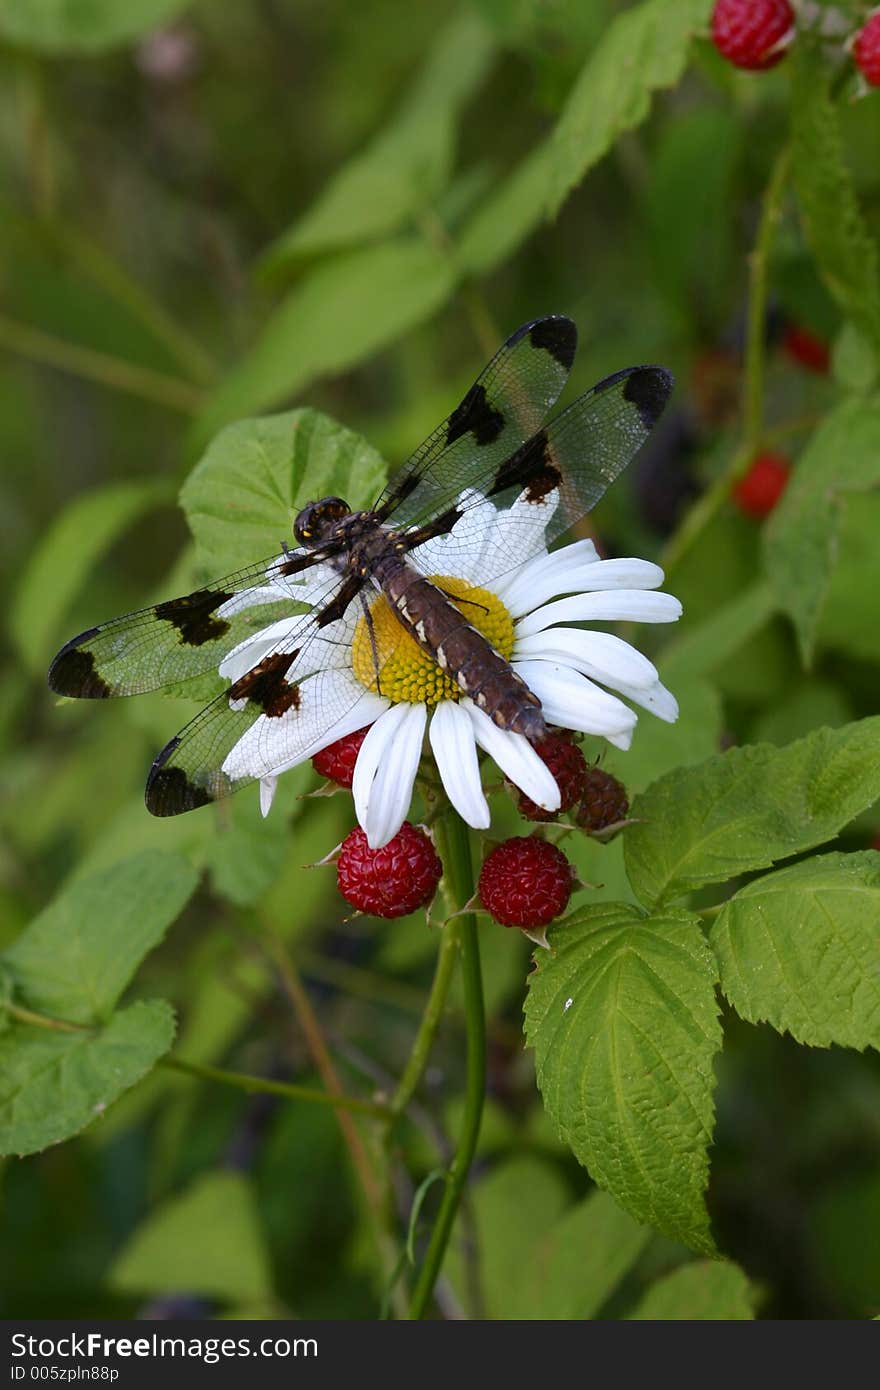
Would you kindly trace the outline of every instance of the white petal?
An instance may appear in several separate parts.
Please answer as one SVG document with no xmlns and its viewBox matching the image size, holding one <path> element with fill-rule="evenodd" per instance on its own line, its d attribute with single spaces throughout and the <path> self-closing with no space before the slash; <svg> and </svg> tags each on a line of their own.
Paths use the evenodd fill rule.
<svg viewBox="0 0 880 1390">
<path fill-rule="evenodd" d="M 471 720 L 476 741 L 489 755 L 505 775 L 536 804 L 549 811 L 558 810 L 561 803 L 559 788 L 549 769 L 522 735 L 498 728 L 487 715 L 467 698 L 460 702 Z"/>
<path fill-rule="evenodd" d="M 680 601 L 671 594 L 619 589 L 606 592 L 586 593 L 562 599 L 545 605 L 521 619 L 517 625 L 517 636 L 524 637 L 543 630 L 555 623 L 586 621 L 608 621 L 667 622 L 675 621 L 681 616 L 682 608 Z"/>
<path fill-rule="evenodd" d="M 591 678 L 618 690 L 649 689 L 658 681 L 658 672 L 651 662 L 627 642 L 608 632 L 568 628 L 552 627 L 523 638 L 516 637 L 513 650 L 513 659 L 551 659 L 570 666 Z"/>
<path fill-rule="evenodd" d="M 584 732 L 603 735 L 621 733 L 635 726 L 637 716 L 620 701 L 568 667 L 549 661 L 531 661 L 512 663 L 514 669 L 541 701 L 546 719 L 550 723 Z"/>
<path fill-rule="evenodd" d="M 339 582 L 340 575 L 332 566 L 324 562 L 319 562 L 298 574 L 287 576 L 281 574 L 280 569 L 291 556 L 282 553 L 267 570 L 266 576 L 270 584 L 298 603 L 312 605 L 327 595 L 330 590 Z"/>
<path fill-rule="evenodd" d="M 379 849 L 389 842 L 400 829 L 409 808 L 416 774 L 421 755 L 427 712 L 425 705 L 400 703 L 391 707 L 368 731 L 356 760 L 352 789 L 357 816 L 371 849 Z"/>
<path fill-rule="evenodd" d="M 652 562 L 637 558 L 616 558 L 599 561 L 589 569 L 589 590 L 594 591 L 613 589 L 639 589 L 654 590 L 662 584 L 665 576 L 661 567 Z"/>
<path fill-rule="evenodd" d="M 659 680 L 647 689 L 617 683 L 616 689 L 623 695 L 650 712 L 663 721 L 671 723 L 677 720 L 679 713 L 678 703 L 673 695 Z"/>
<path fill-rule="evenodd" d="M 473 724 L 467 712 L 456 701 L 446 700 L 440 702 L 432 716 L 429 729 L 429 740 L 443 786 L 455 810 L 473 829 L 485 829 L 489 827 L 491 819 L 489 806 L 482 789 Z"/>
<path fill-rule="evenodd" d="M 463 514 L 448 535 L 436 537 L 420 546 L 408 556 L 412 564 L 424 575 L 450 575 L 472 582 L 479 581 L 484 569 L 483 556 L 494 530 L 498 514 L 494 506 L 476 489 L 466 489 L 459 495 L 458 504 Z"/>
<path fill-rule="evenodd" d="M 365 690 L 350 673 L 338 670 L 319 673 L 305 680 L 299 687 L 300 706 L 279 717 L 259 716 L 228 753 L 222 765 L 222 771 L 233 780 L 270 777 L 293 768 L 336 740 L 375 721 L 388 707 L 388 701 Z"/>
<path fill-rule="evenodd" d="M 267 817 L 271 808 L 277 788 L 277 777 L 271 776 L 260 779 L 260 808 L 263 818 Z"/>
<path fill-rule="evenodd" d="M 614 734 L 606 733 L 603 737 L 612 745 L 624 751 L 628 751 L 631 746 L 634 729 L 629 729 L 620 734 Z"/>
<path fill-rule="evenodd" d="M 587 570 L 600 560 L 592 540 L 583 539 L 548 554 L 540 554 L 526 563 L 494 589 L 514 618 L 518 617 L 554 597 L 590 588 Z"/>
<path fill-rule="evenodd" d="M 481 556 L 480 583 L 490 586 L 493 581 L 512 572 L 531 559 L 546 554 L 545 530 L 558 505 L 559 493 L 555 488 L 541 501 L 529 501 L 525 491 L 518 496 L 509 507 L 497 513 L 494 531 Z"/>
<path fill-rule="evenodd" d="M 278 589 L 273 586 L 257 586 L 240 592 L 234 595 L 216 609 L 216 616 L 223 618 L 229 617 L 242 610 L 255 606 L 283 601 L 285 595 L 279 593 Z"/>
</svg>

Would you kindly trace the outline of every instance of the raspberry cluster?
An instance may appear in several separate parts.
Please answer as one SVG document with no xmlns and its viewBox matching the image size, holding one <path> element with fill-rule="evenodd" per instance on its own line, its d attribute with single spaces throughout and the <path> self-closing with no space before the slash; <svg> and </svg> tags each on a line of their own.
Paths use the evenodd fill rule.
<svg viewBox="0 0 880 1390">
<path fill-rule="evenodd" d="M 558 847 L 534 835 L 526 837 L 513 837 L 494 848 L 484 861 L 479 879 L 478 893 L 483 906 L 503 926 L 533 929 L 546 926 L 564 910 L 568 903 L 574 883 L 573 867 Z"/>
<path fill-rule="evenodd" d="M 754 71 L 764 71 L 774 66 L 782 60 L 796 36 L 796 14 L 789 0 L 716 0 L 711 19 L 710 33 L 713 44 L 721 55 L 738 68 Z M 846 45 L 861 76 L 869 86 L 880 86 L 880 8 L 871 13 L 863 27 L 852 36 Z"/>
</svg>

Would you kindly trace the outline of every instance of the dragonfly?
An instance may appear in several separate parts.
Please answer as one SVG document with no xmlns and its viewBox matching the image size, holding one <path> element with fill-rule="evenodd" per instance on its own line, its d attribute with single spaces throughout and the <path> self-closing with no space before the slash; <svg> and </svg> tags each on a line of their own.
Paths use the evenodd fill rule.
<svg viewBox="0 0 880 1390">
<path fill-rule="evenodd" d="M 98 699 L 172 688 L 218 670 L 223 659 L 258 630 L 268 633 L 249 668 L 241 672 L 162 749 L 149 771 L 145 803 L 152 814 L 165 817 L 203 806 L 261 777 L 271 777 L 309 756 L 316 710 L 327 728 L 346 718 L 337 684 L 322 679 L 321 646 L 355 603 L 369 626 L 371 603 L 383 594 L 397 621 L 440 668 L 499 726 L 535 741 L 547 732 L 539 700 L 436 582 L 416 568 L 420 548 L 440 536 L 463 560 L 480 542 L 479 527 L 468 525 L 469 513 L 484 516 L 487 498 L 500 511 L 519 499 L 518 512 L 528 517 L 528 505 L 558 499 L 544 532 L 548 547 L 592 510 L 648 438 L 670 396 L 674 378 L 663 366 L 631 366 L 606 377 L 554 417 L 548 418 L 571 372 L 577 345 L 576 325 L 565 315 L 548 315 L 526 323 L 508 338 L 453 411 L 412 454 L 368 510 L 353 510 L 338 496 L 309 501 L 299 511 L 293 525 L 294 546 L 282 543 L 281 553 L 191 592 L 89 628 L 65 644 L 51 663 L 48 686 L 61 696 Z M 273 727 L 271 760 L 246 777 L 223 770 L 231 751 L 258 720 Z M 523 561 L 515 526 L 505 527 L 511 572 Z M 374 692 L 381 692 L 381 672 L 377 664 Z"/>
</svg>

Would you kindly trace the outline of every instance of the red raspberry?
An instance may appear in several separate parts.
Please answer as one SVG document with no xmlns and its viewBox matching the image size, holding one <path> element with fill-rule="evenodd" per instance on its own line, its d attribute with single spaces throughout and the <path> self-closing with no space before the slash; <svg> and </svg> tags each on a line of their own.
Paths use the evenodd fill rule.
<svg viewBox="0 0 880 1390">
<path fill-rule="evenodd" d="M 853 45 L 853 56 L 857 66 L 870 86 L 880 86 L 880 10 L 877 10 L 869 19 L 856 36 Z"/>
<path fill-rule="evenodd" d="M 581 750 L 573 741 L 569 730 L 547 735 L 533 744 L 534 749 L 550 770 L 559 787 L 561 795 L 561 804 L 558 812 L 549 812 L 521 793 L 518 800 L 518 808 L 521 815 L 528 820 L 539 822 L 555 820 L 560 812 L 569 810 L 579 801 L 585 784 L 587 766 Z"/>
<path fill-rule="evenodd" d="M 588 769 L 585 787 L 575 819 L 580 827 L 591 833 L 602 831 L 626 818 L 629 808 L 629 804 L 626 789 L 617 779 L 596 764 Z"/>
<path fill-rule="evenodd" d="M 735 66 L 751 70 L 766 70 L 780 61 L 794 35 L 795 16 L 788 0 L 716 0 L 711 21 L 711 38 L 717 50 Z"/>
<path fill-rule="evenodd" d="M 827 374 L 830 367 L 830 350 L 828 344 L 820 337 L 807 328 L 790 323 L 785 329 L 782 341 L 783 350 L 789 358 L 811 371 L 821 374 Z"/>
<path fill-rule="evenodd" d="M 388 919 L 404 916 L 427 904 L 433 897 L 442 874 L 442 865 L 428 834 L 405 821 L 400 830 L 386 846 L 376 850 L 370 849 L 364 831 L 359 827 L 351 831 L 342 844 L 337 864 L 337 879 L 339 890 L 349 903 L 363 912 Z"/>
<path fill-rule="evenodd" d="M 560 914 L 567 905 L 573 888 L 573 870 L 565 855 L 554 845 L 535 836 L 509 838 L 490 852 L 483 864 L 477 890 L 484 906 L 496 921 L 507 927 L 536 928 L 545 926 Z"/>
<path fill-rule="evenodd" d="M 733 498 L 742 512 L 760 520 L 773 511 L 786 487 L 791 471 L 790 463 L 784 455 L 770 451 L 764 451 L 755 457 L 748 472 L 733 488 Z"/>
<path fill-rule="evenodd" d="M 369 725 L 331 744 L 312 757 L 312 765 L 318 774 L 346 788 L 351 788 L 357 757 L 369 727 Z"/>
</svg>

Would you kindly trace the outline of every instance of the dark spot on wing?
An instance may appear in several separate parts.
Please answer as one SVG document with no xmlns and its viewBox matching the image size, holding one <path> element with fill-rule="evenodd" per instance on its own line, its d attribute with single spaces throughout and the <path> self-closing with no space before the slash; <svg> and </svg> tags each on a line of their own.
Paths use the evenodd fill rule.
<svg viewBox="0 0 880 1390">
<path fill-rule="evenodd" d="M 336 594 L 315 617 L 316 628 L 321 629 L 343 617 L 351 601 L 360 591 L 364 583 L 363 577 L 358 572 L 347 576 Z"/>
<path fill-rule="evenodd" d="M 501 465 L 493 485 L 487 494 L 492 497 L 514 485 L 526 490 L 527 499 L 532 502 L 541 501 L 562 482 L 562 475 L 553 460 L 551 448 L 545 430 L 540 430 Z"/>
<path fill-rule="evenodd" d="M 478 446 L 485 446 L 495 442 L 505 427 L 505 418 L 502 412 L 489 401 L 484 386 L 478 382 L 472 387 L 459 405 L 449 418 L 447 430 L 446 445 L 450 446 L 458 439 L 468 433 L 472 433 Z"/>
<path fill-rule="evenodd" d="M 112 693 L 111 688 L 96 669 L 94 653 L 82 649 L 82 644 L 98 634 L 99 628 L 92 628 L 81 634 L 65 645 L 53 660 L 48 675 L 49 686 L 55 692 L 62 695 L 81 698 L 108 698 Z"/>
<path fill-rule="evenodd" d="M 157 617 L 169 622 L 177 629 L 184 644 L 197 647 L 225 635 L 229 630 L 229 622 L 214 616 L 216 609 L 233 596 L 230 592 L 199 590 L 187 596 L 159 604 L 154 610 Z"/>
<path fill-rule="evenodd" d="M 623 389 L 623 398 L 637 407 L 643 424 L 646 430 L 651 430 L 663 412 L 674 384 L 674 378 L 666 369 L 658 367 L 647 367 L 635 370 L 629 377 Z"/>
<path fill-rule="evenodd" d="M 206 790 L 192 783 L 183 768 L 164 766 L 180 744 L 180 737 L 175 737 L 161 751 L 152 765 L 145 791 L 146 808 L 154 815 L 160 817 L 178 814 L 210 803 L 213 799 Z"/>
<path fill-rule="evenodd" d="M 391 495 L 387 501 L 390 509 L 413 493 L 422 479 L 416 471 L 408 474 L 403 474 L 391 481 Z"/>
<path fill-rule="evenodd" d="M 324 553 L 300 551 L 296 551 L 292 556 L 279 566 L 277 572 L 284 576 L 300 573 L 325 558 Z"/>
<path fill-rule="evenodd" d="M 407 550 L 413 550 L 426 541 L 435 537 L 448 534 L 463 514 L 459 507 L 453 506 L 416 530 L 407 533 L 399 538 Z"/>
<path fill-rule="evenodd" d="M 577 344 L 577 334 L 574 322 L 563 316 L 553 316 L 536 321 L 528 333 L 533 347 L 545 349 L 566 371 L 570 371 L 574 361 Z"/>
<path fill-rule="evenodd" d="M 230 686 L 227 696 L 232 700 L 244 699 L 259 706 L 268 717 L 278 717 L 291 708 L 299 708 L 300 698 L 298 686 L 289 684 L 285 679 L 286 673 L 298 654 L 297 650 L 289 653 L 275 653 L 267 656 Z"/>
</svg>

